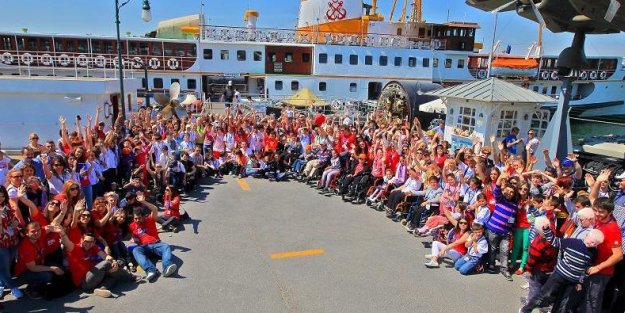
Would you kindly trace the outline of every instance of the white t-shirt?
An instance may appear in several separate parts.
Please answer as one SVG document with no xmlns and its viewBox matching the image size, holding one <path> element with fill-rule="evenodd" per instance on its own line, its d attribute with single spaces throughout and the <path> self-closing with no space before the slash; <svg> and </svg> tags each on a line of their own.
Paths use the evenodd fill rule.
<svg viewBox="0 0 625 313">
<path fill-rule="evenodd" d="M 6 176 L 9 170 L 9 164 L 11 160 L 5 153 L 2 158 L 0 160 L 0 185 L 5 186 L 6 186 Z"/>
</svg>

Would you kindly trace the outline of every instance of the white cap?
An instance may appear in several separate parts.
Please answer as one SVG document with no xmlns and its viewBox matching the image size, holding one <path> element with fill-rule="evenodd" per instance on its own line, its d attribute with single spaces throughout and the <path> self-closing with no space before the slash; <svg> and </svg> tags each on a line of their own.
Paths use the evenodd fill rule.
<svg viewBox="0 0 625 313">
<path fill-rule="evenodd" d="M 619 180 L 624 179 L 625 179 L 625 171 L 624 171 L 619 175 L 615 175 L 615 179 Z"/>
<path fill-rule="evenodd" d="M 229 80 L 227 84 L 229 85 L 227 86 L 232 86 L 233 84 L 234 83 L 230 80 L 230 82 Z"/>
</svg>

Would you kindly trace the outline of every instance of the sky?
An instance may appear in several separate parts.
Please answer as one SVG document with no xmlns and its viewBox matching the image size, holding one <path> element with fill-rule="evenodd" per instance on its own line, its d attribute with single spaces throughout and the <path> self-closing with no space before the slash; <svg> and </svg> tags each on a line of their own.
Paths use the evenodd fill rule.
<svg viewBox="0 0 625 313">
<path fill-rule="evenodd" d="M 23 28 L 27 28 L 29 33 L 60 34 L 86 34 L 115 36 L 115 7 L 114 0 L 0 0 L 0 31 L 21 32 Z M 203 0 L 204 8 L 209 24 L 235 26 L 243 26 L 243 12 L 250 7 L 261 12 L 257 27 L 295 28 L 300 0 Z M 201 0 L 150 0 L 153 20 L 147 24 L 140 19 L 142 0 L 131 0 L 121 11 L 120 15 L 122 35 L 129 31 L 132 35 L 142 35 L 156 28 L 158 21 L 199 13 L 201 6 Z M 477 10 L 465 4 L 463 0 L 423 0 L 423 17 L 429 22 L 463 21 L 479 23 L 481 29 L 477 32 L 476 41 L 483 42 L 486 48 L 490 47 L 493 34 L 494 14 Z M 530 44 L 538 39 L 538 25 L 511 12 L 499 14 L 496 38 L 502 42 L 502 47 L 511 46 L 513 54 L 525 54 Z M 589 35 L 586 42 L 586 55 L 591 56 L 625 56 L 625 33 L 608 35 Z M 545 29 L 543 47 L 546 55 L 556 55 L 572 42 L 572 34 L 564 33 L 554 34 Z M 393 0 L 378 0 L 379 12 L 388 17 Z M 395 16 L 401 15 L 396 12 Z"/>
</svg>

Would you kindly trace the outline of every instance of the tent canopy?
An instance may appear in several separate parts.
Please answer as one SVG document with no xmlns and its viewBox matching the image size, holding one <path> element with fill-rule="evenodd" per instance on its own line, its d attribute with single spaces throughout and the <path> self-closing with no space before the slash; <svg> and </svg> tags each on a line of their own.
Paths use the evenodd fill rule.
<svg viewBox="0 0 625 313">
<path fill-rule="evenodd" d="M 283 100 L 283 102 L 291 105 L 304 107 L 317 106 L 322 106 L 327 105 L 325 101 L 317 97 L 310 89 L 306 88 L 302 88 L 299 92 L 290 97 Z"/>
</svg>

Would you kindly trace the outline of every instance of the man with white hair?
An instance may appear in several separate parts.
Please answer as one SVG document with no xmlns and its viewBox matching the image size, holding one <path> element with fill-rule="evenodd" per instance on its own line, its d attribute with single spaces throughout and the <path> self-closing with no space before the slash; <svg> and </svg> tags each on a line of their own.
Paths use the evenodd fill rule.
<svg viewBox="0 0 625 313">
<path fill-rule="evenodd" d="M 232 80 L 230 80 L 225 87 L 221 99 L 221 101 L 225 103 L 226 108 L 229 108 L 234 101 L 235 91 Z"/>
<path fill-rule="evenodd" d="M 529 274 L 529 290 L 527 299 L 532 299 L 538 296 L 542 287 L 546 282 L 555 267 L 558 253 L 558 249 L 551 244 L 544 235 L 543 228 L 548 227 L 554 231 L 554 224 L 545 216 L 541 216 L 536 218 L 534 225 L 537 234 L 532 241 L 529 248 L 529 256 L 524 270 Z"/>
<path fill-rule="evenodd" d="M 591 265 L 597 254 L 597 246 L 603 242 L 604 236 L 601 231 L 594 229 L 589 232 L 583 239 L 571 238 L 565 238 L 563 239 L 555 237 L 549 225 L 543 225 L 543 235 L 554 247 L 559 248 L 563 251 L 562 256 L 557 262 L 554 272 L 550 276 L 537 295 L 530 298 L 525 306 L 518 311 L 521 312 L 530 313 L 535 308 L 548 306 L 558 297 L 561 301 L 552 308 L 552 312 L 566 312 L 569 308 L 572 299 L 568 297 L 572 294 L 564 291 L 573 286 L 580 291 L 586 275 L 586 269 Z"/>
</svg>

